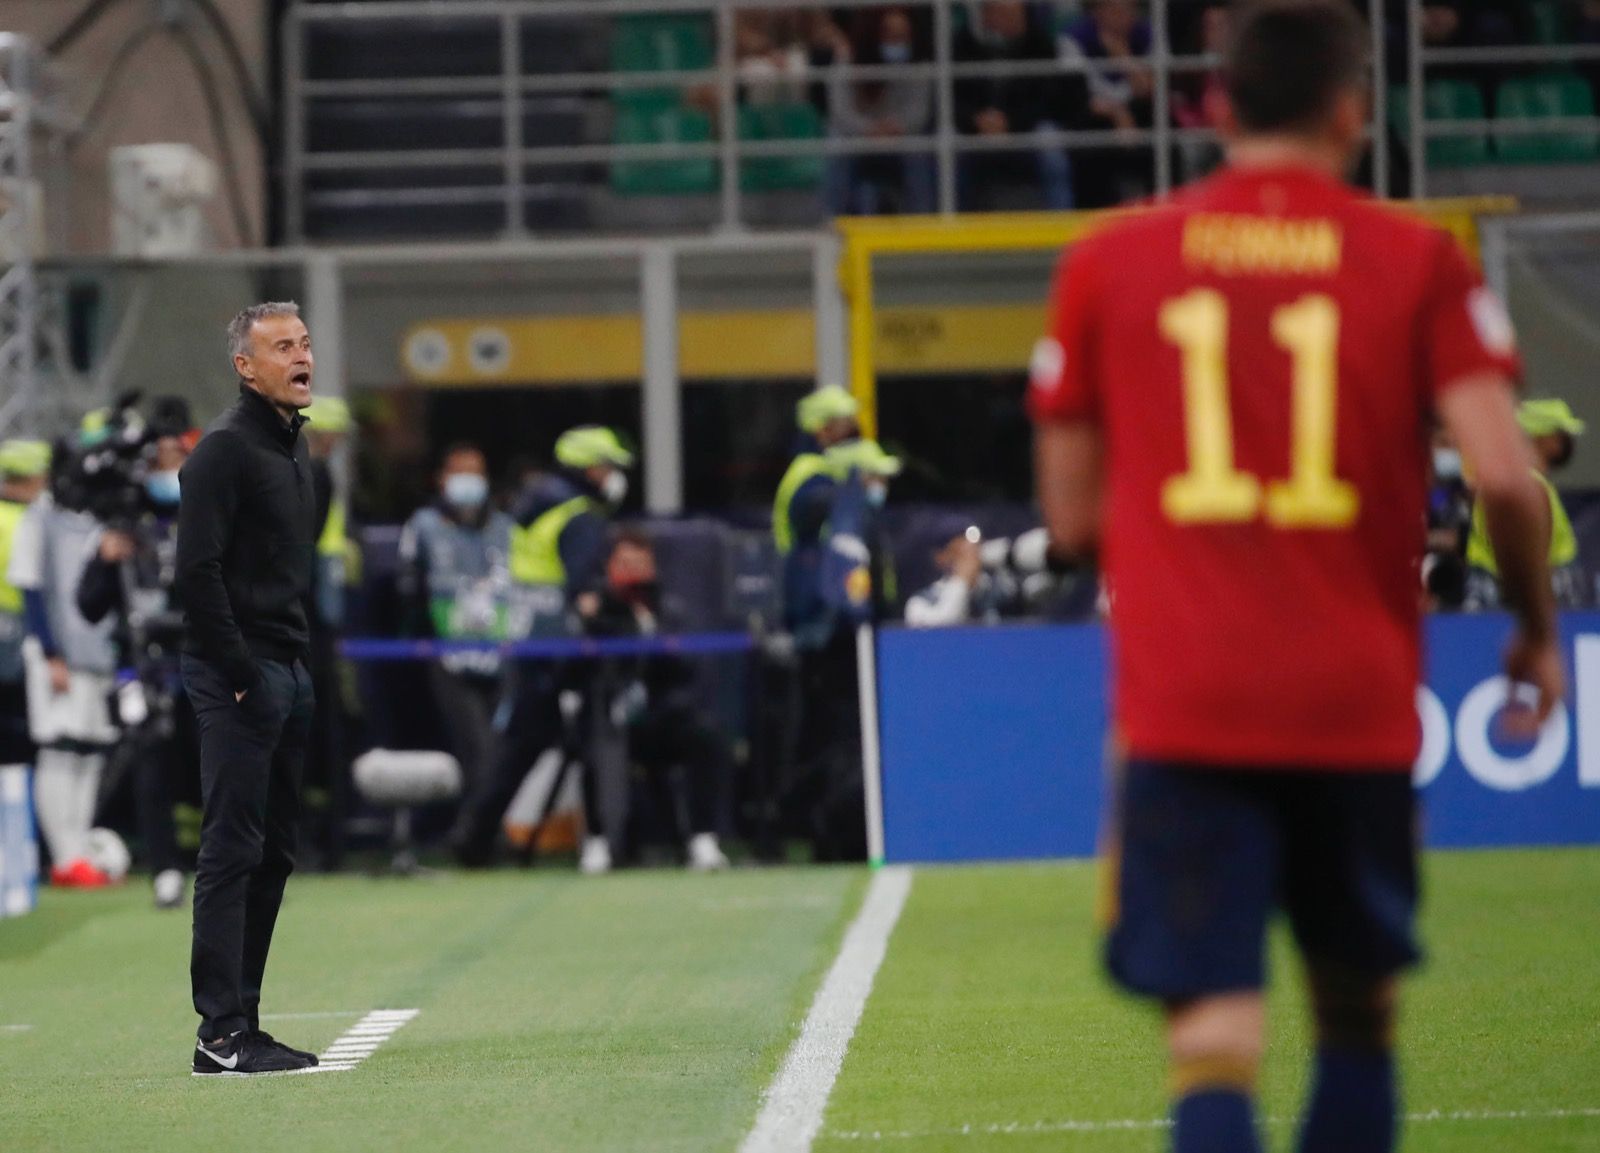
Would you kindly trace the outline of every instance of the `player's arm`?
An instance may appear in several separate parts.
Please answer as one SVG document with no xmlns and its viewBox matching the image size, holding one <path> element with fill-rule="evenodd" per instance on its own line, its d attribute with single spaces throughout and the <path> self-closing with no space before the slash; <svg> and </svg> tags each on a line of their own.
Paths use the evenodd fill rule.
<svg viewBox="0 0 1600 1153">
<path fill-rule="evenodd" d="M 1103 448 L 1099 426 L 1086 422 L 1040 424 L 1035 431 L 1035 468 L 1043 522 L 1049 534 L 1052 552 L 1061 559 L 1079 561 L 1092 558 L 1098 547 L 1102 498 Z"/>
<path fill-rule="evenodd" d="M 1085 246 L 1061 260 L 1052 294 L 1050 330 L 1036 346 L 1030 368 L 1029 410 L 1035 425 L 1035 479 L 1042 518 L 1049 537 L 1051 556 L 1061 563 L 1079 563 L 1093 559 L 1099 544 L 1103 490 L 1104 452 L 1100 418 L 1095 313 L 1099 298 L 1093 248 Z"/>
<path fill-rule="evenodd" d="M 1498 373 L 1486 372 L 1452 385 L 1438 400 L 1440 416 L 1461 452 L 1467 476 L 1484 511 L 1485 525 L 1499 570 L 1504 601 L 1518 617 L 1519 635 L 1507 657 L 1507 676 L 1535 686 L 1540 693 L 1536 717 L 1542 722 L 1564 691 L 1564 676 L 1557 644 L 1556 614 L 1547 562 L 1551 522 L 1547 497 L 1533 475 L 1535 454 L 1517 424 L 1510 381 Z"/>
<path fill-rule="evenodd" d="M 1565 679 L 1558 645 L 1556 617 L 1547 564 L 1550 528 L 1547 498 L 1533 475 L 1534 455 L 1515 419 L 1512 383 L 1520 374 L 1514 332 L 1504 309 L 1452 241 L 1439 235 L 1423 303 L 1424 362 L 1431 402 L 1462 453 L 1464 466 L 1484 512 L 1485 525 L 1500 573 L 1503 599 L 1518 617 L 1519 630 L 1506 655 L 1506 672 L 1511 679 L 1533 685 L 1540 695 L 1534 717 L 1521 716 L 1518 726 L 1528 730 L 1544 720 L 1564 692 Z"/>
</svg>

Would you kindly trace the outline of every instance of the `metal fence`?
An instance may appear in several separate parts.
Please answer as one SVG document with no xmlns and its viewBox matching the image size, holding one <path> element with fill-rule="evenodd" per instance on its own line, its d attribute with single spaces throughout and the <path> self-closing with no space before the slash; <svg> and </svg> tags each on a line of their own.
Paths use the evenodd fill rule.
<svg viewBox="0 0 1600 1153">
<path fill-rule="evenodd" d="M 1590 162 L 1600 161 L 1600 116 L 1593 115 L 1593 90 L 1589 92 L 1589 114 L 1569 114 L 1558 111 L 1535 116 L 1518 115 L 1484 101 L 1481 115 L 1465 114 L 1465 109 L 1443 109 L 1445 116 L 1430 116 L 1430 85 L 1450 71 L 1476 70 L 1500 80 L 1514 80 L 1516 71 L 1588 64 L 1600 66 L 1600 44 L 1565 43 L 1459 47 L 1428 46 L 1424 41 L 1424 0 L 1407 0 L 1406 28 L 1408 72 L 1405 89 L 1408 141 L 1417 142 L 1409 148 L 1409 190 L 1411 197 L 1426 197 L 1433 163 L 1431 144 L 1437 141 L 1482 141 L 1486 146 L 1479 162 L 1506 158 L 1507 142 L 1522 139 L 1566 139 L 1578 142 L 1573 156 L 1581 161 L 1586 153 Z M 1497 94 L 1506 91 L 1502 84 L 1496 86 Z"/>
<path fill-rule="evenodd" d="M 700 159 L 716 165 L 717 225 L 730 230 L 749 225 L 749 197 L 738 176 L 747 162 L 781 158 L 923 153 L 937 162 L 937 211 L 955 213 L 960 159 L 982 153 L 1115 148 L 1149 150 L 1153 193 L 1164 194 L 1175 184 L 1175 152 L 1184 146 L 1217 142 L 1213 128 L 1175 128 L 1171 112 L 1174 81 L 1217 68 L 1217 56 L 1175 54 L 1169 31 L 1174 11 L 1199 9 L 1196 0 L 1156 0 L 1150 6 L 1150 51 L 1140 59 L 1152 80 L 1152 119 L 1148 127 L 1077 130 L 1057 126 L 1034 132 L 978 136 L 958 132 L 955 111 L 957 85 L 963 80 L 1122 73 L 1127 64 L 1078 58 L 1001 62 L 955 61 L 953 54 L 956 20 L 969 9 L 961 0 L 910 0 L 905 6 L 932 15 L 931 60 L 905 64 L 836 64 L 806 68 L 792 77 L 799 82 L 925 80 L 933 86 L 934 112 L 929 132 L 890 139 L 850 138 L 831 133 L 815 139 L 741 139 L 738 129 L 739 85 L 734 24 L 740 11 L 805 7 L 752 0 L 453 0 L 374 0 L 362 3 L 296 3 L 283 25 L 286 116 L 285 193 L 290 240 L 306 236 L 308 206 L 340 202 L 354 209 L 499 204 L 503 235 L 514 237 L 529 231 L 526 208 L 530 186 L 544 174 L 585 166 Z M 633 91 L 698 87 L 714 91 L 716 112 L 711 140 L 653 143 L 588 142 L 607 128 L 605 114 L 585 116 L 586 142 L 539 146 L 526 139 L 527 111 L 543 99 L 613 98 Z M 493 101 L 501 126 L 496 142 L 468 147 L 314 148 L 307 132 L 313 116 L 346 102 L 385 99 L 440 103 Z M 714 56 L 700 68 L 617 71 L 607 66 L 570 68 L 530 50 L 545 29 L 577 22 L 602 43 L 620 18 L 701 15 L 714 27 Z M 409 25 L 418 37 L 453 29 L 493 37 L 498 70 L 468 76 L 428 74 L 437 61 L 421 61 L 412 73 L 324 79 L 308 65 L 319 38 L 397 30 Z M 1385 60 L 1385 3 L 1371 0 L 1373 48 L 1371 133 L 1382 139 L 1389 99 Z M 377 187 L 387 177 L 410 173 L 483 173 L 492 168 L 500 178 L 425 187 Z M 1374 148 L 1370 168 L 1373 191 L 1387 196 L 1390 186 L 1388 150 Z M 333 192 L 312 187 L 315 180 L 362 174 L 367 185 Z M 827 8 L 882 9 L 884 0 L 841 0 Z"/>
</svg>

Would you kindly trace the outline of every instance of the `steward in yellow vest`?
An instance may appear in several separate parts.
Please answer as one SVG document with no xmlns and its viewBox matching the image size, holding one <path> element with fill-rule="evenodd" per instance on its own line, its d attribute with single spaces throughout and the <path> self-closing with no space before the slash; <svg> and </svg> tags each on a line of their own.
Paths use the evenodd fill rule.
<svg viewBox="0 0 1600 1153">
<path fill-rule="evenodd" d="M 1574 607 L 1587 603 L 1576 535 L 1560 497 L 1547 474 L 1566 466 L 1575 449 L 1576 438 L 1586 430 L 1586 423 L 1575 415 L 1566 402 L 1558 399 L 1525 400 L 1518 408 L 1518 423 L 1531 440 L 1541 463 L 1532 473 L 1546 493 L 1550 511 L 1550 534 L 1547 559 L 1557 606 Z M 1500 604 L 1498 567 L 1488 537 L 1482 505 L 1474 506 L 1466 550 L 1468 570 L 1467 608 L 1477 610 L 1493 608 Z"/>
<path fill-rule="evenodd" d="M 14 539 L 26 509 L 43 491 L 51 457 L 49 445 L 36 441 L 9 440 L 0 445 L 0 766 L 30 763 L 33 750 L 29 739 L 21 646 L 25 631 L 22 592 L 6 580 Z"/>
<path fill-rule="evenodd" d="M 521 635 L 544 636 L 576 633 L 599 606 L 609 545 L 609 521 L 626 496 L 634 454 L 611 428 L 581 425 L 562 434 L 554 445 L 558 472 L 531 482 L 513 509 L 510 557 L 512 616 L 526 623 Z M 563 738 L 558 699 L 562 686 L 562 662 L 531 660 L 518 663 L 514 701 L 493 769 L 467 799 L 450 840 L 458 861 L 467 867 L 487 865 L 494 859 L 496 836 L 502 817 L 536 758 Z"/>
</svg>

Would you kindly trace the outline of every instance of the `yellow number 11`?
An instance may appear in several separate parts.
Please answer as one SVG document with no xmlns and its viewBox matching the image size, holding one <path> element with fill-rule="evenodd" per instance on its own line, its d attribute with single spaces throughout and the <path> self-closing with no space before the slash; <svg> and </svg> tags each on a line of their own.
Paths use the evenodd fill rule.
<svg viewBox="0 0 1600 1153">
<path fill-rule="evenodd" d="M 1329 296 L 1313 293 L 1274 311 L 1270 320 L 1273 340 L 1290 354 L 1292 363 L 1291 477 L 1267 484 L 1264 499 L 1260 480 L 1236 467 L 1227 368 L 1228 305 L 1221 293 L 1210 289 L 1197 289 L 1164 304 L 1158 317 L 1162 335 L 1181 350 L 1188 471 L 1168 479 L 1162 490 L 1162 508 L 1170 520 L 1181 524 L 1250 522 L 1264 510 L 1268 523 L 1281 528 L 1343 528 L 1356 522 L 1360 497 L 1353 485 L 1334 476 L 1339 309 Z"/>
</svg>

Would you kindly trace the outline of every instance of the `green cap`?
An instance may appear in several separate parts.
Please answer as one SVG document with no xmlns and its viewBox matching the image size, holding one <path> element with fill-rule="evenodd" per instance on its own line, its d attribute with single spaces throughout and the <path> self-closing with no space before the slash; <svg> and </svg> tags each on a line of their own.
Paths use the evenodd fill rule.
<svg viewBox="0 0 1600 1153">
<path fill-rule="evenodd" d="M 1574 436 L 1581 435 L 1586 429 L 1586 422 L 1576 416 L 1565 401 L 1553 398 L 1526 400 L 1519 406 L 1517 414 L 1519 424 L 1528 435 L 1537 436 L 1559 433 L 1564 433 Z"/>
<path fill-rule="evenodd" d="M 853 469 L 866 476 L 881 477 L 894 477 L 902 471 L 902 463 L 900 459 L 888 453 L 874 440 L 864 438 L 847 441 L 827 449 L 824 455 L 832 471 L 840 477 L 847 476 Z"/>
<path fill-rule="evenodd" d="M 17 439 L 10 439 L 0 443 L 0 473 L 10 476 L 28 478 L 41 476 L 48 472 L 52 454 L 50 445 L 44 441 Z"/>
<path fill-rule="evenodd" d="M 312 423 L 311 432 L 337 434 L 347 432 L 351 426 L 352 417 L 349 405 L 343 397 L 335 396 L 316 397 L 302 412 Z"/>
<path fill-rule="evenodd" d="M 802 430 L 809 433 L 817 432 L 834 419 L 854 419 L 859 413 L 858 403 L 852 394 L 839 385 L 831 384 L 819 388 L 803 397 L 797 406 L 797 423 Z"/>
<path fill-rule="evenodd" d="M 620 468 L 630 467 L 634 462 L 634 454 L 623 443 L 614 430 L 600 426 L 579 426 L 566 431 L 556 441 L 554 453 L 557 461 L 566 467 L 580 469 L 608 463 Z"/>
</svg>

